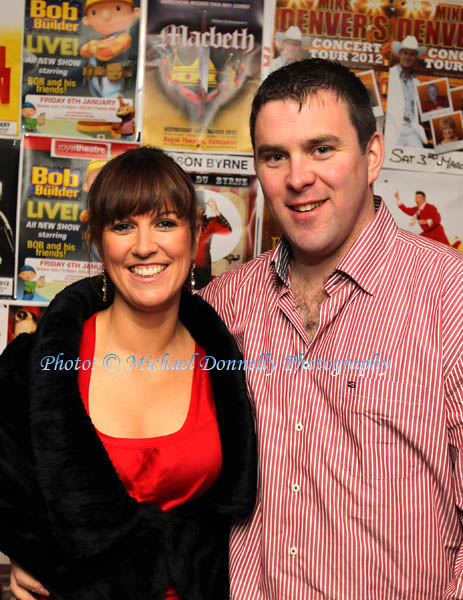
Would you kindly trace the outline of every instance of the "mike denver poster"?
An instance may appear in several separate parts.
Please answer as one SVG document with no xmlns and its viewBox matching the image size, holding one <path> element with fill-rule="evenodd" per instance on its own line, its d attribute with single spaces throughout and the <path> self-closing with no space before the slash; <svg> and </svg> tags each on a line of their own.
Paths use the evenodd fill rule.
<svg viewBox="0 0 463 600">
<path fill-rule="evenodd" d="M 235 153 L 252 151 L 248 128 L 248 121 L 252 99 L 259 83 L 260 72 L 263 0 L 234 0 L 229 2 L 206 0 L 150 0 L 148 7 L 148 24 L 146 46 L 146 55 L 143 142 L 167 149 Z"/>
<path fill-rule="evenodd" d="M 463 252 L 463 177 L 449 175 L 444 177 L 437 173 L 423 173 L 417 178 L 415 173 L 409 171 L 383 170 L 375 185 L 375 193 L 379 194 L 385 201 L 395 221 L 399 227 L 417 234 L 425 238 L 440 242 Z"/>
<path fill-rule="evenodd" d="M 135 140 L 137 131 L 137 112 L 136 99 L 140 18 L 139 0 L 26 0 L 24 29 L 22 105 L 21 110 L 23 131 L 29 133 L 89 138 Z"/>
<path fill-rule="evenodd" d="M 110 158 L 138 146 L 134 144 L 101 142 L 34 136 L 26 136 L 23 141 L 20 204 L 18 211 L 18 224 L 16 278 L 16 297 L 21 300 L 40 301 L 49 301 L 68 284 L 85 277 L 98 274 L 101 270 L 95 250 L 86 245 L 87 193 L 97 174 Z"/>
<path fill-rule="evenodd" d="M 460 175 L 463 171 L 463 5 L 452 0 L 409 4 L 395 0 L 394 17 L 391 21 L 391 51 L 385 132 L 386 152 L 385 167 L 425 172 L 434 171 Z"/>
</svg>

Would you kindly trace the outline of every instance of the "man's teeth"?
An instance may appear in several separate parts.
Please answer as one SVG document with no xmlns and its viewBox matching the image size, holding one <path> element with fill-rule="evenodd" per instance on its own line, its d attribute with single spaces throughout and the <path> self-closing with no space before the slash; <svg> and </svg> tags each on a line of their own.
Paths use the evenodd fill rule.
<svg viewBox="0 0 463 600">
<path fill-rule="evenodd" d="M 304 205 L 296 206 L 292 207 L 294 211 L 301 212 L 307 212 L 311 211 L 320 206 L 325 202 L 321 201 L 316 203 L 311 203 Z"/>
<path fill-rule="evenodd" d="M 161 272 L 166 269 L 167 265 L 157 265 L 153 266 L 135 266 L 130 269 L 133 273 L 139 276 L 144 276 L 146 277 L 155 275 Z"/>
</svg>

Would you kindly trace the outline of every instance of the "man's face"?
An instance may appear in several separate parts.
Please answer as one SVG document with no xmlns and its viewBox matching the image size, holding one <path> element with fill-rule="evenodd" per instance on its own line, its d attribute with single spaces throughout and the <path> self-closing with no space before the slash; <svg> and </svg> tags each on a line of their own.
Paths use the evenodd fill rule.
<svg viewBox="0 0 463 600">
<path fill-rule="evenodd" d="M 109 2 L 98 3 L 90 6 L 85 17 L 83 18 L 83 22 L 86 26 L 90 26 L 96 32 L 103 35 L 109 35 L 118 32 L 123 31 L 129 27 L 138 15 L 138 9 L 134 9 L 130 3 L 122 1 L 107 1 Z"/>
<path fill-rule="evenodd" d="M 350 120 L 347 105 L 331 91 L 320 91 L 317 95 L 306 100 L 299 110 L 299 103 L 292 100 L 277 100 L 266 103 L 257 115 L 255 133 L 255 166 L 270 213 L 289 241 L 296 261 L 306 264 L 319 264 L 325 260 L 340 259 L 374 216 L 374 207 L 370 185 L 378 176 L 383 160 L 383 145 L 381 135 L 374 133 L 364 153 L 361 152 L 356 131 Z"/>
<path fill-rule="evenodd" d="M 425 197 L 423 194 L 417 193 L 415 195 L 415 201 L 419 209 L 425 202 Z"/>
<path fill-rule="evenodd" d="M 286 58 L 287 62 L 293 62 L 297 60 L 302 58 L 302 51 L 301 53 L 302 46 L 302 42 L 295 40 L 287 39 L 283 41 L 281 54 Z"/>
<path fill-rule="evenodd" d="M 415 65 L 418 55 L 417 51 L 403 48 L 399 52 L 399 63 L 402 68 L 407 69 L 412 69 Z"/>
<path fill-rule="evenodd" d="M 427 90 L 430 101 L 431 99 L 434 103 L 437 99 L 438 95 L 438 90 L 436 86 L 435 85 L 431 85 L 429 86 L 428 86 Z"/>
</svg>

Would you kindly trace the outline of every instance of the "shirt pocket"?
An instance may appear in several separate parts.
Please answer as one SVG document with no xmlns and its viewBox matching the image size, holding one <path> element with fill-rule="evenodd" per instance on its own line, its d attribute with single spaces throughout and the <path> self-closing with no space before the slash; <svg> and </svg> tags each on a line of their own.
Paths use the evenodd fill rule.
<svg viewBox="0 0 463 600">
<path fill-rule="evenodd" d="M 338 456 L 342 468 L 355 477 L 366 479 L 403 479 L 413 476 L 421 469 L 423 453 L 420 446 L 423 436 L 423 414 L 427 389 L 420 385 L 391 381 L 361 380 L 361 390 L 343 394 L 337 420 L 340 430 Z"/>
</svg>

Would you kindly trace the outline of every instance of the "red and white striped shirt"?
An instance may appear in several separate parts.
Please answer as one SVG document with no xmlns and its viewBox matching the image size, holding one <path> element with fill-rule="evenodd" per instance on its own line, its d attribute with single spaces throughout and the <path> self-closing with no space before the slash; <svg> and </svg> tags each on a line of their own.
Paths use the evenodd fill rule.
<svg viewBox="0 0 463 600">
<path fill-rule="evenodd" d="M 214 306 L 234 336 L 247 361 L 248 392 L 255 409 L 260 463 L 258 504 L 248 523 L 233 530 L 231 545 L 231 583 L 233 600 L 298 600 L 313 599 L 378 600 L 463 598 L 463 426 L 463 257 L 451 248 L 398 229 L 384 204 L 380 205 L 375 217 L 324 284 L 328 297 L 321 306 L 319 329 L 310 344 L 296 308 L 289 281 L 290 252 L 287 242 L 217 279 L 203 291 L 204 298 Z"/>
</svg>

